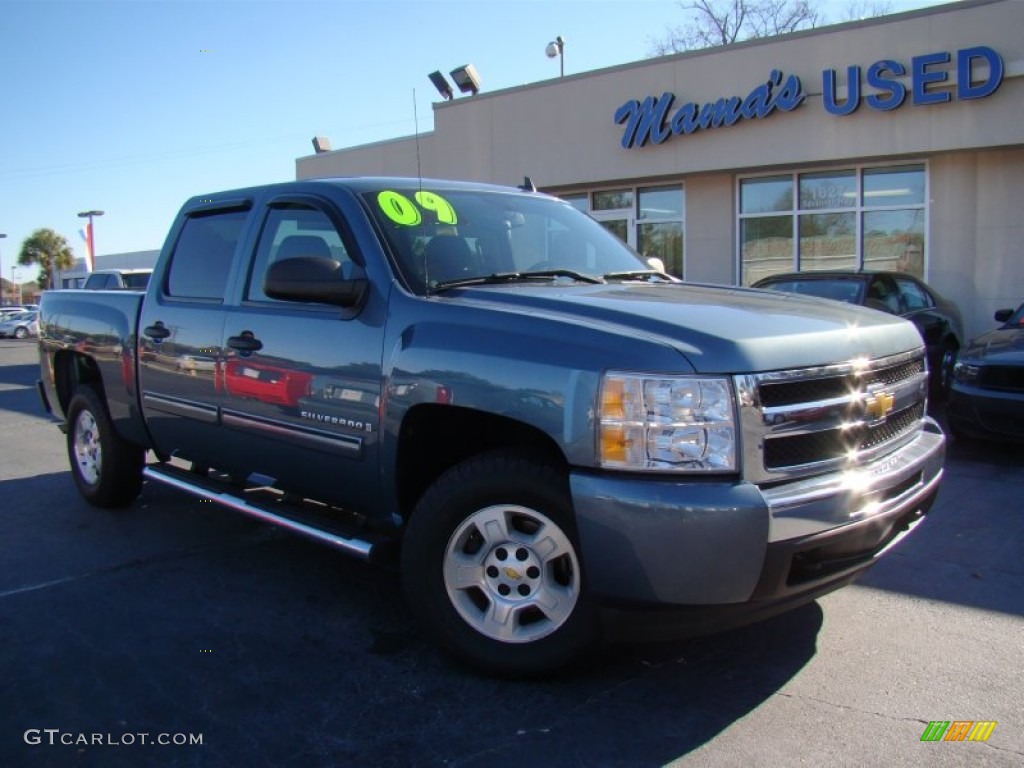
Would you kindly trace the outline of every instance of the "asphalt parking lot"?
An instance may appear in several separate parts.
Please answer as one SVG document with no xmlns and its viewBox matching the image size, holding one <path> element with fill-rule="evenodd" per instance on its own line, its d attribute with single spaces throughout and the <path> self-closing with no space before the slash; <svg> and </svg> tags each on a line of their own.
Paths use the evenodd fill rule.
<svg viewBox="0 0 1024 768">
<path fill-rule="evenodd" d="M 118 514 L 93 510 L 78 497 L 68 472 L 62 436 L 37 406 L 34 342 L 0 341 L 0 766 L 515 766 L 882 766 L 1018 766 L 1024 759 L 1024 448 L 952 443 L 940 498 L 926 523 L 858 583 L 784 616 L 728 633 L 671 644 L 618 647 L 556 679 L 529 683 L 480 678 L 447 660 L 416 635 L 395 575 L 161 487 L 147 485 L 136 505 Z M 988 742 L 921 742 L 929 721 L 996 721 Z"/>
</svg>

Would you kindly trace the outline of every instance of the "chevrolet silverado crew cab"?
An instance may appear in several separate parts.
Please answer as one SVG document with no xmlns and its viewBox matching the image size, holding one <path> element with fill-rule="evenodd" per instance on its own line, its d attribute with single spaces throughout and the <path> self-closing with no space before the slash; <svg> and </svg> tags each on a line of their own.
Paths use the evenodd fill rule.
<svg viewBox="0 0 1024 768">
<path fill-rule="evenodd" d="M 370 178 L 302 181 L 197 196 L 186 203 L 173 224 L 146 292 L 47 291 L 41 303 L 41 397 L 63 423 L 74 482 L 85 499 L 101 508 L 129 505 L 148 481 L 166 484 L 367 558 L 392 558 L 399 563 L 409 606 L 430 637 L 462 661 L 502 674 L 538 673 L 563 665 L 602 638 L 700 631 L 770 615 L 848 583 L 921 521 L 936 495 L 942 471 L 945 437 L 926 413 L 927 367 L 922 340 L 912 323 L 871 310 L 774 292 L 685 284 L 656 270 L 592 219 L 566 203 L 533 190 L 427 179 Z"/>
</svg>

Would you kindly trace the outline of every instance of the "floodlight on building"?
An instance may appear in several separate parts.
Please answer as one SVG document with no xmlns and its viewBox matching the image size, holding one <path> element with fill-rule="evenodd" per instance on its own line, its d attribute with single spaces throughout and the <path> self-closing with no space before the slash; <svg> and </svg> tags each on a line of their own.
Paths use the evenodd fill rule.
<svg viewBox="0 0 1024 768">
<path fill-rule="evenodd" d="M 548 58 L 554 58 L 558 57 L 560 61 L 560 77 L 564 75 L 564 39 L 559 34 L 554 41 L 548 43 L 545 49 L 545 52 Z"/>
<path fill-rule="evenodd" d="M 322 136 L 317 136 L 312 139 L 312 143 L 316 154 L 319 154 L 331 151 L 331 144 L 329 138 Z"/>
<path fill-rule="evenodd" d="M 472 64 L 468 64 L 461 67 L 454 69 L 450 72 L 451 77 L 459 88 L 461 92 L 476 95 L 479 91 L 480 81 L 479 76 Z"/>
<path fill-rule="evenodd" d="M 452 100 L 454 97 L 454 93 L 446 78 L 440 71 L 435 71 L 427 75 L 442 97 L 446 100 Z"/>
</svg>

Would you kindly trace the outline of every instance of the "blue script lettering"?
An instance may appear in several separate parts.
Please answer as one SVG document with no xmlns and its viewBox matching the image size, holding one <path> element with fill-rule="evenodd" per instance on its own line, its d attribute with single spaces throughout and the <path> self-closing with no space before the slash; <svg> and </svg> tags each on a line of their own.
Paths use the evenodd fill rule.
<svg viewBox="0 0 1024 768">
<path fill-rule="evenodd" d="M 790 111 L 802 104 L 806 97 L 798 77 L 791 75 L 784 80 L 781 72 L 773 70 L 767 82 L 758 85 L 745 97 L 725 97 L 700 105 L 693 102 L 684 103 L 668 118 L 675 95 L 667 91 L 659 97 L 648 96 L 643 101 L 631 100 L 620 106 L 614 114 L 614 122 L 619 125 L 626 123 L 620 144 L 624 149 L 644 147 L 649 143 L 661 144 L 671 135 L 691 134 L 700 129 L 708 129 L 734 125 L 742 119 L 758 119 L 766 117 L 776 110 Z"/>
</svg>

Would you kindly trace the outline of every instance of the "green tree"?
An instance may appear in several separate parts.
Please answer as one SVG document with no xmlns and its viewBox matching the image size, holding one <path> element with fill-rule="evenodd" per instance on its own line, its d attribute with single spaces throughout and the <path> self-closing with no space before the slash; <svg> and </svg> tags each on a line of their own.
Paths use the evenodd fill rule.
<svg viewBox="0 0 1024 768">
<path fill-rule="evenodd" d="M 25 266 L 37 264 L 40 270 L 37 280 L 41 289 L 45 290 L 51 287 L 51 280 L 55 270 L 67 270 L 73 265 L 74 261 L 73 253 L 65 238 L 51 229 L 43 228 L 36 230 L 27 238 L 23 241 L 18 260 L 19 264 Z"/>
</svg>

